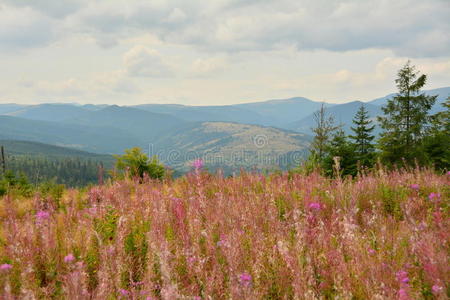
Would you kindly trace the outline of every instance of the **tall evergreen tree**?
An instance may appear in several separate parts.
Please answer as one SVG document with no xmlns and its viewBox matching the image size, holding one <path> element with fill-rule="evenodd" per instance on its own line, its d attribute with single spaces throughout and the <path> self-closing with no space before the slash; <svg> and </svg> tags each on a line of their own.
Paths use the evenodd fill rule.
<svg viewBox="0 0 450 300">
<path fill-rule="evenodd" d="M 382 152 L 381 156 L 384 162 L 390 164 L 401 163 L 403 158 L 407 164 L 413 164 L 417 159 L 420 163 L 424 158 L 422 154 L 423 146 L 423 138 L 430 119 L 428 112 L 435 102 L 438 96 L 428 96 L 420 92 L 426 82 L 426 75 L 420 75 L 412 65 L 409 60 L 403 68 L 399 70 L 398 77 L 395 81 L 398 89 L 398 94 L 388 101 L 382 109 L 385 115 L 379 118 L 380 123 L 383 130 L 379 142 L 379 146 Z"/>
<path fill-rule="evenodd" d="M 428 162 L 434 165 L 437 169 L 446 170 L 450 170 L 450 101 L 450 97 L 448 97 L 445 103 L 441 103 L 444 107 L 444 111 L 439 112 L 432 116 L 432 125 L 429 134 L 425 137 L 424 142 L 424 147 Z"/>
<path fill-rule="evenodd" d="M 335 170 L 335 159 L 339 160 L 339 169 L 340 175 L 356 175 L 357 171 L 357 162 L 355 154 L 355 148 L 353 144 L 349 142 L 348 138 L 345 133 L 341 126 L 334 134 L 327 148 L 327 153 L 324 159 L 323 163 L 323 167 L 325 174 L 330 176 L 334 174 L 338 170 Z"/>
<path fill-rule="evenodd" d="M 352 142 L 355 153 L 356 158 L 359 162 L 361 166 L 368 167 L 372 167 L 374 159 L 374 152 L 375 148 L 372 142 L 375 136 L 371 134 L 375 127 L 372 122 L 369 118 L 368 112 L 363 104 L 362 104 L 355 116 L 353 120 L 355 127 L 351 127 L 351 129 L 355 134 L 348 137 L 352 140 Z"/>
<path fill-rule="evenodd" d="M 321 163 L 325 157 L 328 146 L 333 133 L 338 127 L 334 125 L 334 120 L 332 116 L 328 116 L 324 104 L 322 104 L 320 110 L 314 113 L 314 120 L 317 126 L 311 129 L 314 133 L 314 138 L 311 144 L 311 157 L 315 160 Z"/>
</svg>

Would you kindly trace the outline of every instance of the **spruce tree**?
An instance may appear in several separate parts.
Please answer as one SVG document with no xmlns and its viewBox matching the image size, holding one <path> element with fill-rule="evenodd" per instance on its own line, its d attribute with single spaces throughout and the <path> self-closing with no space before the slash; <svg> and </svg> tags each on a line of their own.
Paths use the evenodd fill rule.
<svg viewBox="0 0 450 300">
<path fill-rule="evenodd" d="M 432 126 L 429 134 L 425 137 L 424 142 L 424 149 L 427 156 L 428 162 L 434 165 L 437 169 L 444 170 L 450 170 L 450 102 L 450 98 L 449 96 L 443 104 L 444 110 L 439 112 L 432 116 Z"/>
<path fill-rule="evenodd" d="M 381 156 L 384 162 L 388 164 L 400 164 L 404 159 L 407 164 L 412 165 L 415 161 L 422 162 L 424 158 L 423 153 L 423 138 L 430 120 L 428 112 L 435 102 L 437 96 L 428 96 L 420 91 L 426 83 L 426 75 L 420 75 L 412 65 L 409 60 L 403 68 L 399 70 L 398 77 L 395 81 L 398 89 L 398 94 L 388 101 L 386 105 L 382 108 L 384 116 L 378 118 L 383 131 L 379 142 L 379 146 L 381 150 Z"/>
<path fill-rule="evenodd" d="M 345 133 L 341 125 L 338 130 L 334 134 L 327 148 L 327 154 L 323 161 L 323 168 L 326 175 L 356 175 L 357 172 L 355 152 L 355 149 L 353 144 L 349 142 L 348 138 Z M 336 170 L 334 168 L 336 159 L 340 160 L 339 161 L 340 174 L 334 174 Z"/>
<path fill-rule="evenodd" d="M 327 148 L 333 133 L 338 127 L 334 125 L 334 120 L 332 116 L 328 116 L 325 107 L 322 103 L 320 110 L 314 113 L 314 120 L 316 124 L 316 127 L 312 128 L 314 134 L 314 138 L 311 144 L 311 154 L 312 160 L 322 163 L 322 162 L 326 155 Z"/>
<path fill-rule="evenodd" d="M 375 127 L 372 122 L 369 118 L 368 112 L 362 103 L 353 120 L 355 127 L 351 127 L 351 129 L 355 134 L 348 137 L 352 140 L 353 147 L 355 152 L 355 157 L 361 166 L 368 167 L 372 167 L 374 159 L 374 152 L 375 148 L 372 142 L 375 136 L 371 134 Z"/>
</svg>

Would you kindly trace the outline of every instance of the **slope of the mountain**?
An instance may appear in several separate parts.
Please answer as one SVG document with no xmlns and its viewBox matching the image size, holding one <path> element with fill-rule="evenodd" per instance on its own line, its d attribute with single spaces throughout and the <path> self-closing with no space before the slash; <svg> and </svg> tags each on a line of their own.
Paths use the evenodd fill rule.
<svg viewBox="0 0 450 300">
<path fill-rule="evenodd" d="M 352 125 L 352 121 L 356 113 L 362 104 L 364 105 L 367 111 L 370 118 L 374 121 L 376 121 L 376 117 L 382 113 L 380 106 L 369 104 L 371 103 L 365 103 L 358 101 L 342 104 L 327 108 L 326 112 L 333 117 L 336 125 L 342 124 L 344 129 L 346 133 L 350 133 L 350 128 Z M 312 133 L 312 128 L 316 126 L 313 113 L 302 119 L 289 125 L 290 129 L 300 132 L 310 134 Z"/>
<path fill-rule="evenodd" d="M 22 105 L 13 103 L 9 103 L 1 104 L 0 102 L 0 115 L 10 113 L 21 109 L 25 107 L 26 107 L 26 105 Z"/>
<path fill-rule="evenodd" d="M 188 106 L 172 104 L 171 105 L 161 104 L 146 104 L 134 106 L 136 108 L 148 111 L 167 114 L 189 121 L 208 122 L 230 122 L 268 126 L 272 126 L 284 128 L 289 124 L 312 113 L 320 107 L 322 103 L 313 101 L 306 98 L 296 97 L 296 98 L 273 100 L 259 102 L 221 106 Z M 324 103 L 329 107 L 334 104 Z"/>
<path fill-rule="evenodd" d="M 268 122 L 262 125 L 276 126 L 282 128 L 288 128 L 289 124 L 305 117 L 319 109 L 323 102 L 318 102 L 302 97 L 295 97 L 295 98 L 275 100 L 271 100 L 262 102 L 249 103 L 234 105 L 237 107 L 246 109 L 254 112 L 264 117 Z M 334 104 L 324 103 L 326 107 L 330 107 Z"/>
<path fill-rule="evenodd" d="M 100 154 L 88 152 L 70 148 L 35 142 L 16 140 L 0 140 L 0 146 L 3 146 L 5 150 L 6 156 L 13 156 L 38 157 L 50 160 L 73 159 L 88 160 L 103 163 L 105 168 L 108 169 L 112 168 L 115 160 L 112 155 Z"/>
<path fill-rule="evenodd" d="M 42 104 L 36 105 L 26 106 L 14 111 L 7 113 L 7 115 L 17 117 L 29 119 L 33 120 L 50 121 L 62 121 L 70 118 L 74 118 L 84 113 L 88 110 L 81 107 L 70 104 Z"/>
<path fill-rule="evenodd" d="M 236 107 L 232 105 L 222 106 L 190 106 L 171 104 L 144 104 L 142 105 L 133 106 L 135 108 L 155 113 L 167 114 L 187 121 L 198 122 L 218 121 L 223 122 L 232 122 L 252 124 L 262 124 L 268 122 L 265 118 L 257 113 L 243 108 Z"/>
<path fill-rule="evenodd" d="M 8 116 L 0 116 L 0 139 L 34 141 L 73 148 L 100 153 L 122 153 L 124 149 L 136 146 L 144 146 L 145 144 L 131 133 L 118 128 L 108 127 L 96 127 L 78 124 L 68 124 L 57 122 L 40 121 Z"/>
<path fill-rule="evenodd" d="M 111 105 L 104 104 L 100 104 L 96 105 L 92 104 L 86 104 L 84 105 L 79 105 L 79 107 L 80 107 L 87 110 L 94 111 L 100 110 L 105 108 Z"/>
<path fill-rule="evenodd" d="M 309 136 L 290 131 L 269 127 L 245 124 L 220 122 L 200 122 L 191 124 L 175 130 L 157 140 L 153 147 L 154 152 L 167 164 L 180 169 L 185 169 L 189 168 L 191 161 L 197 157 L 202 157 L 208 167 L 220 166 L 224 169 L 246 167 L 266 168 L 271 167 L 284 167 L 298 164 L 301 159 L 305 157 L 310 140 Z"/>
<path fill-rule="evenodd" d="M 20 140 L 0 140 L 0 146 L 4 146 L 6 153 L 12 155 L 42 156 L 55 157 L 68 157 L 91 158 L 113 158 L 110 155 L 100 154 L 83 151 L 77 149 L 64 147 L 36 142 Z"/>
<path fill-rule="evenodd" d="M 65 123 L 72 124 L 88 124 L 91 126 L 96 126 L 116 128 L 125 131 L 138 138 L 144 143 L 150 143 L 158 136 L 173 128 L 181 125 L 185 123 L 185 121 L 169 115 L 149 112 L 129 107 L 124 107 L 113 105 L 100 110 L 94 111 L 89 111 L 72 119 L 65 120 Z"/>
</svg>

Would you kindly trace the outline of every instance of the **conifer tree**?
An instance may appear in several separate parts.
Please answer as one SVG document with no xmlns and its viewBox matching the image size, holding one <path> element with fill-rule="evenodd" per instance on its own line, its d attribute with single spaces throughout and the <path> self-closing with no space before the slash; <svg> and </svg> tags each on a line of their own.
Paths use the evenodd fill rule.
<svg viewBox="0 0 450 300">
<path fill-rule="evenodd" d="M 380 123 L 383 130 L 379 143 L 382 160 L 388 164 L 399 164 L 403 160 L 410 165 L 416 161 L 420 162 L 424 160 L 423 151 L 423 138 L 430 120 L 428 112 L 435 102 L 437 96 L 428 96 L 420 91 L 424 86 L 426 82 L 426 75 L 421 75 L 417 72 L 415 67 L 408 61 L 403 68 L 399 70 L 398 77 L 395 81 L 398 89 L 398 94 L 388 101 L 382 109 L 385 115 L 379 118 Z"/>
<path fill-rule="evenodd" d="M 334 120 L 332 116 L 328 116 L 325 107 L 322 103 L 320 110 L 314 113 L 314 120 L 317 126 L 311 129 L 314 133 L 314 138 L 311 144 L 311 155 L 312 159 L 321 163 L 325 157 L 328 146 L 333 133 L 338 127 L 334 125 Z"/>
<path fill-rule="evenodd" d="M 432 116 L 432 125 L 431 129 L 429 133 L 424 140 L 424 149 L 427 156 L 428 162 L 434 165 L 437 169 L 444 170 L 450 170 L 450 97 L 448 97 L 446 101 L 441 105 L 444 107 L 444 111 L 439 112 Z"/>
<path fill-rule="evenodd" d="M 341 125 L 334 134 L 327 148 L 327 154 L 323 162 L 323 168 L 326 175 L 356 175 L 357 171 L 356 163 L 355 150 L 353 144 L 349 142 L 348 138 L 343 130 Z M 334 174 L 336 170 L 334 170 L 335 162 L 336 158 L 339 162 L 340 174 Z"/>
<path fill-rule="evenodd" d="M 355 153 L 355 157 L 361 166 L 368 167 L 372 167 L 374 159 L 374 152 L 375 146 L 371 143 L 375 136 L 371 134 L 375 127 L 372 122 L 369 118 L 368 112 L 362 103 L 353 120 L 355 127 L 351 127 L 351 129 L 355 134 L 348 137 L 352 140 L 353 148 Z"/>
</svg>

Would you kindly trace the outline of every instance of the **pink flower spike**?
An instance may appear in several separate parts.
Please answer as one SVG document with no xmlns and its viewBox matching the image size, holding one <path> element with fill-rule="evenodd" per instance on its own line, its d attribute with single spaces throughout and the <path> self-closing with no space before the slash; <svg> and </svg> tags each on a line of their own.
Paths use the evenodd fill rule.
<svg viewBox="0 0 450 300">
<path fill-rule="evenodd" d="M 129 293 L 130 292 L 124 289 L 119 289 L 119 293 L 123 296 L 126 297 L 124 296 L 128 296 Z"/>
<path fill-rule="evenodd" d="M 8 271 L 8 270 L 12 269 L 12 265 L 5 263 L 6 264 L 1 264 L 0 266 L 0 270 L 4 271 Z"/>
<path fill-rule="evenodd" d="M 68 255 L 64 257 L 64 262 L 69 263 L 73 262 L 75 259 L 74 255 L 72 254 L 68 254 Z"/>
<path fill-rule="evenodd" d="M 370 255 L 375 255 L 376 253 L 377 252 L 373 249 L 369 249 L 368 252 Z"/>
<path fill-rule="evenodd" d="M 433 200 L 437 198 L 438 199 L 440 199 L 441 196 L 440 193 L 436 193 L 432 192 L 433 193 L 430 193 L 428 197 L 430 199 L 428 200 Z"/>
<path fill-rule="evenodd" d="M 39 211 L 36 214 L 36 218 L 39 220 L 44 220 L 49 218 L 50 216 L 50 214 L 46 211 L 41 211 L 43 210 Z"/>
<path fill-rule="evenodd" d="M 243 273 L 239 275 L 239 280 L 241 284 L 245 286 L 249 286 L 250 285 L 252 280 L 252 276 L 250 274 L 246 273 Z"/>
<path fill-rule="evenodd" d="M 442 290 L 443 292 L 443 287 L 436 284 L 432 286 L 432 292 L 435 294 L 439 294 Z"/>
<path fill-rule="evenodd" d="M 410 299 L 406 290 L 402 288 L 398 291 L 398 299 L 401 300 L 408 300 Z"/>
<path fill-rule="evenodd" d="M 203 160 L 201 159 L 196 159 L 195 161 L 194 159 L 193 166 L 196 170 L 203 168 L 204 164 Z"/>
<path fill-rule="evenodd" d="M 412 184 L 411 183 L 410 188 L 414 190 L 419 190 L 419 185 L 417 184 Z"/>
<path fill-rule="evenodd" d="M 320 203 L 314 202 L 312 203 L 311 203 L 308 205 L 309 209 L 314 210 L 320 210 L 322 207 Z"/>
</svg>

